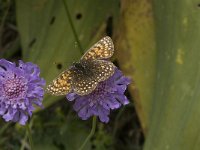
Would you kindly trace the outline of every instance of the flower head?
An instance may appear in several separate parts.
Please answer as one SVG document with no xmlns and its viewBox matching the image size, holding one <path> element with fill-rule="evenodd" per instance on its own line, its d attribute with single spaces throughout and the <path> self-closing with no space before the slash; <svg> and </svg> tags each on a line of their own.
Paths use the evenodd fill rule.
<svg viewBox="0 0 200 150">
<path fill-rule="evenodd" d="M 66 96 L 69 101 L 75 101 L 73 107 L 76 112 L 78 112 L 78 116 L 85 120 L 92 116 L 98 116 L 101 121 L 107 123 L 109 120 L 110 109 L 116 109 L 120 107 L 121 105 L 125 105 L 129 103 L 128 99 L 127 98 L 124 94 L 128 84 L 130 83 L 130 79 L 126 77 L 123 76 L 121 71 L 117 69 L 116 70 L 113 76 L 112 76 L 108 79 L 104 81 L 99 83 L 95 90 L 91 93 L 87 95 L 82 96 L 78 95 L 75 93 L 70 93 Z"/>
<path fill-rule="evenodd" d="M 0 59 L 0 116 L 1 116 L 7 121 L 19 122 L 20 124 L 25 125 L 26 121 L 28 120 L 28 116 L 31 116 L 34 109 L 33 105 L 42 106 L 42 101 L 44 93 L 44 91 L 42 87 L 45 85 L 45 81 L 39 77 L 40 71 L 37 65 L 34 64 L 29 62 L 25 63 L 21 61 L 19 61 L 19 65 L 18 66 L 14 63 L 8 61 L 4 59 Z"/>
</svg>

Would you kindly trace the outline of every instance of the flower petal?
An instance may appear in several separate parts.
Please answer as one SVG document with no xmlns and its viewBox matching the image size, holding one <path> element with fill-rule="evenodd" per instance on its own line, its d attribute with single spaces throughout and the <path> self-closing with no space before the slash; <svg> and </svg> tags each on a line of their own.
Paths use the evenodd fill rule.
<svg viewBox="0 0 200 150">
<path fill-rule="evenodd" d="M 87 120 L 88 118 L 87 114 L 86 116 L 87 112 L 87 106 L 83 107 L 78 111 L 78 116 L 82 118 L 83 120 Z"/>
<path fill-rule="evenodd" d="M 98 107 L 98 113 L 99 119 L 103 122 L 107 123 L 109 120 L 108 113 L 109 115 L 109 110 L 107 110 L 101 107 Z"/>
<path fill-rule="evenodd" d="M 20 124 L 24 125 L 28 119 L 28 116 L 31 116 L 34 109 L 34 104 L 35 104 L 41 107 L 42 105 L 42 99 L 44 94 L 44 90 L 43 87 L 45 84 L 45 80 L 40 78 L 39 73 L 40 75 L 40 71 L 38 66 L 30 62 L 26 63 L 20 60 L 18 66 L 14 63 L 8 61 L 4 59 L 0 59 L 0 115 L 7 121 L 19 122 Z"/>
<path fill-rule="evenodd" d="M 83 98 L 80 98 L 76 100 L 73 106 L 73 107 L 75 111 L 79 111 L 81 108 L 85 107 L 88 103 L 88 101 Z"/>
<path fill-rule="evenodd" d="M 5 120 L 5 121 L 9 122 L 8 121 L 12 120 L 14 116 L 17 111 L 16 109 L 9 108 L 7 111 L 7 113 L 3 115 L 3 117 Z"/>
<path fill-rule="evenodd" d="M 7 109 L 5 107 L 5 103 L 1 103 L 0 106 L 0 115 L 4 115 Z"/>
<path fill-rule="evenodd" d="M 24 114 L 21 110 L 19 118 L 19 122 L 21 125 L 25 125 L 28 119 L 28 117 L 25 113 Z"/>
<path fill-rule="evenodd" d="M 76 93 L 70 93 L 66 95 L 66 98 L 70 101 L 72 101 L 78 97 Z"/>
<path fill-rule="evenodd" d="M 125 95 L 117 94 L 115 96 L 118 101 L 124 105 L 130 104 L 129 103 L 129 102 L 126 96 Z"/>
</svg>

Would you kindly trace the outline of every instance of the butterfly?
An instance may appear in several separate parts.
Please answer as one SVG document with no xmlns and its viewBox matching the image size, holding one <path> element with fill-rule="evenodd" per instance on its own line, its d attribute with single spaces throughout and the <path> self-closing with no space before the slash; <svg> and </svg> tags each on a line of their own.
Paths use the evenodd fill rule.
<svg viewBox="0 0 200 150">
<path fill-rule="evenodd" d="M 47 87 L 47 92 L 51 94 L 52 95 L 65 95 L 71 92 L 73 92 L 79 95 L 86 95 L 92 92 L 97 86 L 99 82 L 104 81 L 113 75 L 115 71 L 115 66 L 111 61 L 107 60 L 113 55 L 114 51 L 114 46 L 112 40 L 109 36 L 106 36 L 99 41 L 95 44 L 88 50 L 86 52 L 81 58 L 80 61 L 73 63 L 69 68 L 58 75 L 58 77 L 53 80 Z"/>
</svg>

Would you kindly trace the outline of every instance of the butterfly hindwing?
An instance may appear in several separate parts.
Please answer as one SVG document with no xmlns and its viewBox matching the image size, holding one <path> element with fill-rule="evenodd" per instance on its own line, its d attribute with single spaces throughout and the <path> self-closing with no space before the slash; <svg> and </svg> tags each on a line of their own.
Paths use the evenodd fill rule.
<svg viewBox="0 0 200 150">
<path fill-rule="evenodd" d="M 107 79 L 111 76 L 112 76 L 115 70 L 115 67 L 113 63 L 109 61 L 103 60 L 94 60 L 90 61 L 83 61 L 78 64 L 81 65 L 78 70 L 75 66 L 74 70 L 74 74 L 72 84 L 72 88 L 74 91 L 76 93 L 80 95 L 86 95 L 92 92 L 96 87 L 98 83 Z"/>
<path fill-rule="evenodd" d="M 73 73 L 74 77 L 73 75 L 72 86 L 73 92 L 74 92 L 79 95 L 86 95 L 92 92 L 96 87 L 98 83 L 99 82 L 97 82 L 93 79 L 93 75 L 91 71 L 90 73 L 90 70 L 86 70 L 90 68 L 88 68 L 80 69 L 82 68 L 76 69 L 78 68 L 74 68 Z M 85 65 L 80 63 L 80 65 L 84 66 Z"/>
<path fill-rule="evenodd" d="M 95 44 L 87 51 L 86 52 L 82 57 L 81 59 L 83 60 L 94 59 L 92 60 L 99 59 L 105 59 L 109 58 L 113 55 L 114 51 L 114 46 L 112 40 L 109 36 L 107 36 L 103 38 Z"/>
<path fill-rule="evenodd" d="M 92 92 L 96 87 L 98 83 L 98 82 L 88 79 L 84 79 L 82 80 L 78 80 L 77 82 L 73 83 L 73 92 L 74 92 L 79 95 L 86 95 Z"/>
<path fill-rule="evenodd" d="M 92 77 L 95 81 L 99 82 L 103 81 L 107 79 L 113 75 L 115 71 L 115 66 L 112 62 L 104 60 L 94 60 L 93 63 L 93 67 L 91 67 L 91 71 L 93 72 L 93 77 Z"/>
<path fill-rule="evenodd" d="M 71 70 L 67 70 L 65 71 L 64 71 L 56 78 L 52 81 L 52 83 L 47 86 L 47 92 L 53 95 L 65 95 L 71 91 L 71 84 L 72 74 Z"/>
</svg>

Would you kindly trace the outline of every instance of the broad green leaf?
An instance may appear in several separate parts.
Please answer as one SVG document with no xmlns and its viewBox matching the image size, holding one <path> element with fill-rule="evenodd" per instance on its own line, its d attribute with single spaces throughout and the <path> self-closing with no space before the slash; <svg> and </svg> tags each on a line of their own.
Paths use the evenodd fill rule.
<svg viewBox="0 0 200 150">
<path fill-rule="evenodd" d="M 155 78 L 156 70 L 156 55 L 154 33 L 154 27 L 152 11 L 152 5 L 150 1 L 146 0 L 141 0 L 137 1 L 131 0 L 126 1 L 122 1 L 122 11 L 120 20 L 121 20 L 119 29 L 117 34 L 116 41 L 116 53 L 120 66 L 126 75 L 132 76 L 132 83 L 130 86 L 131 94 L 134 98 L 135 106 L 144 131 L 146 133 L 148 126 L 149 113 L 151 108 L 151 103 L 153 99 L 153 95 L 155 88 L 154 82 Z"/>
<path fill-rule="evenodd" d="M 35 63 L 39 65 L 41 70 L 41 76 L 45 78 L 47 82 L 47 84 L 56 77 L 59 73 L 67 68 L 73 61 L 77 61 L 82 55 L 75 39 L 65 10 L 64 5 L 62 0 L 36 0 L 32 1 L 26 0 L 16 0 L 17 20 L 18 27 L 21 38 L 22 45 L 23 51 L 23 57 L 25 61 L 30 61 Z M 119 10 L 118 5 L 119 1 L 113 0 L 106 1 L 96 0 L 89 0 L 85 1 L 79 0 L 75 1 L 71 0 L 66 0 L 71 17 L 79 39 L 84 50 L 86 50 L 101 38 L 105 35 L 105 31 L 107 26 L 107 19 L 112 18 L 114 24 L 117 17 Z M 52 97 L 54 96 L 46 96 L 44 101 L 44 105 L 48 106 L 63 97 Z"/>
<path fill-rule="evenodd" d="M 153 110 L 150 119 L 151 122 L 148 135 L 146 141 L 145 150 L 199 150 L 200 146 L 200 103 L 200 44 L 199 40 L 200 38 L 200 12 L 199 1 L 195 0 L 183 0 L 179 1 L 169 0 L 164 1 L 162 0 L 154 0 L 154 8 L 156 28 L 156 40 L 158 53 L 156 83 L 155 93 L 153 102 L 151 106 Z"/>
<path fill-rule="evenodd" d="M 34 148 L 37 150 L 56 150 L 60 149 L 73 150 L 79 149 L 85 139 L 88 135 L 90 131 L 89 132 L 89 128 L 86 128 L 85 124 L 80 120 L 76 120 L 72 119 L 74 120 L 68 120 L 63 123 L 62 122 L 62 126 L 56 125 L 55 119 L 52 123 L 52 128 L 50 123 L 47 129 L 46 127 L 46 130 L 42 129 L 41 130 L 43 131 L 35 132 L 39 135 L 33 134 L 35 135 L 33 136 L 38 138 L 34 138 Z M 91 142 L 89 141 L 84 148 L 84 150 L 86 150 L 90 149 L 91 145 Z"/>
</svg>

